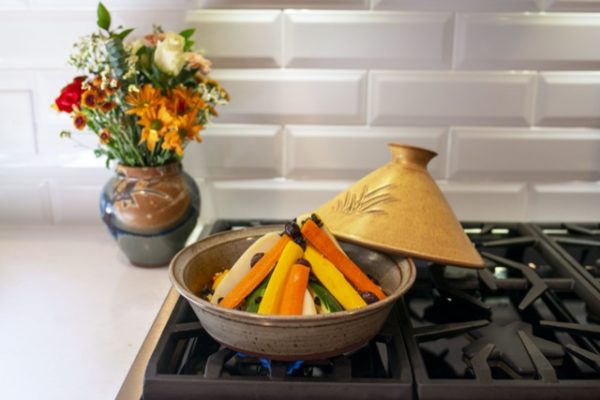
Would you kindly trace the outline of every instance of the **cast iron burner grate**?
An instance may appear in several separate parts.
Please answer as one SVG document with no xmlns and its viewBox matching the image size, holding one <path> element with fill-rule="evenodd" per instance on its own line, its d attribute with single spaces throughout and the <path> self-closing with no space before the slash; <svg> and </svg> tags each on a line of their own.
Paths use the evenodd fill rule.
<svg viewBox="0 0 600 400">
<path fill-rule="evenodd" d="M 466 232 L 486 261 L 486 269 L 475 270 L 417 261 L 417 279 L 415 285 L 397 305 L 380 334 L 367 345 L 350 354 L 335 358 L 294 364 L 267 361 L 239 355 L 215 342 L 203 329 L 186 301 L 179 299 L 148 365 L 144 386 L 144 399 L 249 398 L 261 399 L 300 398 L 327 399 L 403 399 L 407 398 L 434 399 L 573 399 L 597 398 L 600 391 L 600 290 L 594 264 L 598 258 L 599 225 L 554 224 L 550 225 L 470 223 L 464 225 Z M 277 221 L 238 221 L 224 220 L 216 222 L 213 232 L 281 222 Z"/>
<path fill-rule="evenodd" d="M 222 346 L 211 338 L 202 327 L 189 305 L 183 298 L 179 299 L 151 358 L 146 371 L 143 392 L 143 400 L 164 399 L 196 399 L 200 396 L 209 399 L 321 399 L 391 399 L 412 398 L 412 376 L 398 321 L 397 308 L 393 311 L 379 334 L 365 346 L 350 353 L 328 359 L 293 363 L 272 361 L 242 355 Z M 281 221 L 216 221 L 212 232 L 276 223 Z"/>
<path fill-rule="evenodd" d="M 576 271 L 580 274 L 595 288 L 600 291 L 600 224 L 566 223 L 538 224 L 533 226 L 537 233 L 546 239 L 561 256 L 565 258 Z M 599 312 L 596 316 L 600 316 Z"/>
<path fill-rule="evenodd" d="M 585 280 L 530 226 L 522 224 L 466 224 L 466 231 L 486 261 L 486 268 L 479 271 L 460 269 L 437 264 L 421 263 L 417 282 L 405 297 L 400 309 L 401 327 L 413 369 L 418 399 L 488 398 L 596 398 L 600 389 L 599 342 L 600 326 L 595 324 L 587 311 L 600 306 L 600 293 L 591 289 Z"/>
</svg>

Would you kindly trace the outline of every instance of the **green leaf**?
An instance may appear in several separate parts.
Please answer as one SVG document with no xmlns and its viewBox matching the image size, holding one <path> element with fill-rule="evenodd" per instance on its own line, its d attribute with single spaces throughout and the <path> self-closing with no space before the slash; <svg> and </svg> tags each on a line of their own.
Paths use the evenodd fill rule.
<svg viewBox="0 0 600 400">
<path fill-rule="evenodd" d="M 179 34 L 185 38 L 188 39 L 195 33 L 195 28 L 189 28 L 191 29 L 187 29 L 180 32 Z"/>
<path fill-rule="evenodd" d="M 132 28 L 130 29 L 128 29 L 124 30 L 115 36 L 119 38 L 122 42 L 134 29 Z"/>
<path fill-rule="evenodd" d="M 190 51 L 194 48 L 195 42 L 196 41 L 191 40 L 186 38 L 185 40 L 184 47 L 184 52 L 188 52 Z"/>
<path fill-rule="evenodd" d="M 100 2 L 98 3 L 97 12 L 97 25 L 101 28 L 107 31 L 109 30 L 111 22 L 111 17 L 109 12 L 104 5 Z"/>
</svg>

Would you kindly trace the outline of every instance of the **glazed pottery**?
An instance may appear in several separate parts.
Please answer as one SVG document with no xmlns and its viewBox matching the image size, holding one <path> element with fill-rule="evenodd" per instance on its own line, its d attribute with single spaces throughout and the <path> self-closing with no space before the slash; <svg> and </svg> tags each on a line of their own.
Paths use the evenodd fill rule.
<svg viewBox="0 0 600 400">
<path fill-rule="evenodd" d="M 170 164 L 165 166 L 155 167 L 134 167 L 118 166 L 116 175 L 107 182 L 102 192 L 100 200 L 100 211 L 103 220 L 132 264 L 142 266 L 154 266 L 167 265 L 175 254 L 184 246 L 187 238 L 194 228 L 198 219 L 200 207 L 200 197 L 198 188 L 193 179 L 183 171 L 180 164 Z"/>
<path fill-rule="evenodd" d="M 232 266 L 237 259 L 255 240 L 268 232 L 283 230 L 283 226 L 266 226 L 235 231 L 230 231 L 210 236 L 185 248 L 173 258 L 169 270 L 171 281 L 178 292 L 187 299 L 206 331 L 216 340 L 227 347 L 244 353 L 276 360 L 308 360 L 334 356 L 356 349 L 366 343 L 379 332 L 394 304 L 413 284 L 415 277 L 415 267 L 412 260 L 398 257 L 393 259 L 383 254 L 351 244 L 341 243 L 350 258 L 366 272 L 377 279 L 388 296 L 383 300 L 355 310 L 307 316 L 283 316 L 263 315 L 221 307 L 200 298 L 198 294 L 205 285 L 211 282 L 214 274 Z"/>
<path fill-rule="evenodd" d="M 348 189 L 340 193 L 317 210 L 319 216 L 336 236 L 355 243 L 383 251 L 412 256 L 446 264 L 468 267 L 483 268 L 484 262 L 464 232 L 460 224 L 440 189 L 427 171 L 427 164 L 437 153 L 421 148 L 396 144 L 389 144 L 392 154 L 392 161 L 359 180 Z"/>
</svg>

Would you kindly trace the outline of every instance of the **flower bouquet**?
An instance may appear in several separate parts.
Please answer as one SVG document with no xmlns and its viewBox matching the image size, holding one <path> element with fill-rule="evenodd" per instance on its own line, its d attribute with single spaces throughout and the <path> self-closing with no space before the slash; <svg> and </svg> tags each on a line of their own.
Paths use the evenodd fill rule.
<svg viewBox="0 0 600 400">
<path fill-rule="evenodd" d="M 211 63 L 201 53 L 193 52 L 192 28 L 179 33 L 165 32 L 156 25 L 152 33 L 136 40 L 126 41 L 134 29 L 121 29 L 111 30 L 111 16 L 101 2 L 98 6 L 98 32 L 84 37 L 74 45 L 74 51 L 69 60 L 70 64 L 84 73 L 65 86 L 53 105 L 59 111 L 69 113 L 77 130 L 82 130 L 87 127 L 99 137 L 99 146 L 95 152 L 97 156 L 105 156 L 107 164 L 113 160 L 125 166 L 158 166 L 176 162 L 182 158 L 185 146 L 191 141 L 202 141 L 199 133 L 212 117 L 217 115 L 216 107 L 227 103 L 228 95 L 220 85 L 209 77 Z M 70 136 L 70 132 L 62 131 L 62 136 Z"/>
<path fill-rule="evenodd" d="M 127 40 L 133 30 L 120 27 L 112 30 L 110 13 L 100 2 L 97 11 L 98 31 L 82 38 L 74 47 L 69 63 L 83 73 L 61 90 L 53 105 L 58 111 L 69 114 L 77 131 L 87 128 L 97 135 L 99 142 L 95 154 L 99 157 L 105 157 L 107 168 L 113 160 L 117 162 L 117 175 L 106 184 L 101 197 L 101 210 L 102 218 L 133 264 L 154 265 L 165 264 L 181 248 L 196 222 L 200 208 L 199 191 L 192 178 L 182 171 L 180 162 L 187 144 L 192 141 L 201 142 L 200 130 L 217 114 L 216 107 L 228 103 L 228 95 L 222 87 L 208 76 L 211 64 L 201 53 L 193 52 L 193 28 L 177 33 L 164 31 L 158 26 L 154 26 L 153 32 L 135 40 Z M 71 132 L 63 131 L 60 135 L 70 137 Z"/>
</svg>

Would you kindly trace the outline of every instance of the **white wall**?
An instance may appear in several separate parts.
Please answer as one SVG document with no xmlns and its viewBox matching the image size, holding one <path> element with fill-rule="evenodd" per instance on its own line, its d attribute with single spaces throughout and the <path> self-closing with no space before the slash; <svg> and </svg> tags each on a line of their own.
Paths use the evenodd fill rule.
<svg viewBox="0 0 600 400">
<path fill-rule="evenodd" d="M 286 217 L 315 207 L 390 158 L 385 144 L 394 141 L 423 146 L 439 152 L 430 169 L 461 219 L 468 220 L 600 220 L 600 0 L 325 0 L 289 1 L 201 0 L 105 0 L 117 22 L 149 31 L 153 22 L 160 22 L 168 29 L 196 26 L 198 42 L 217 67 L 214 74 L 231 93 L 232 100 L 214 126 L 206 131 L 204 144 L 188 147 L 184 166 L 202 184 L 205 217 Z M 97 223 L 97 199 L 101 186 L 110 174 L 91 153 L 95 138 L 81 133 L 77 142 L 60 139 L 57 133 L 71 122 L 48 107 L 60 89 L 74 74 L 64 65 L 72 42 L 95 27 L 95 0 L 2 0 L 0 8 L 0 222 Z"/>
</svg>

